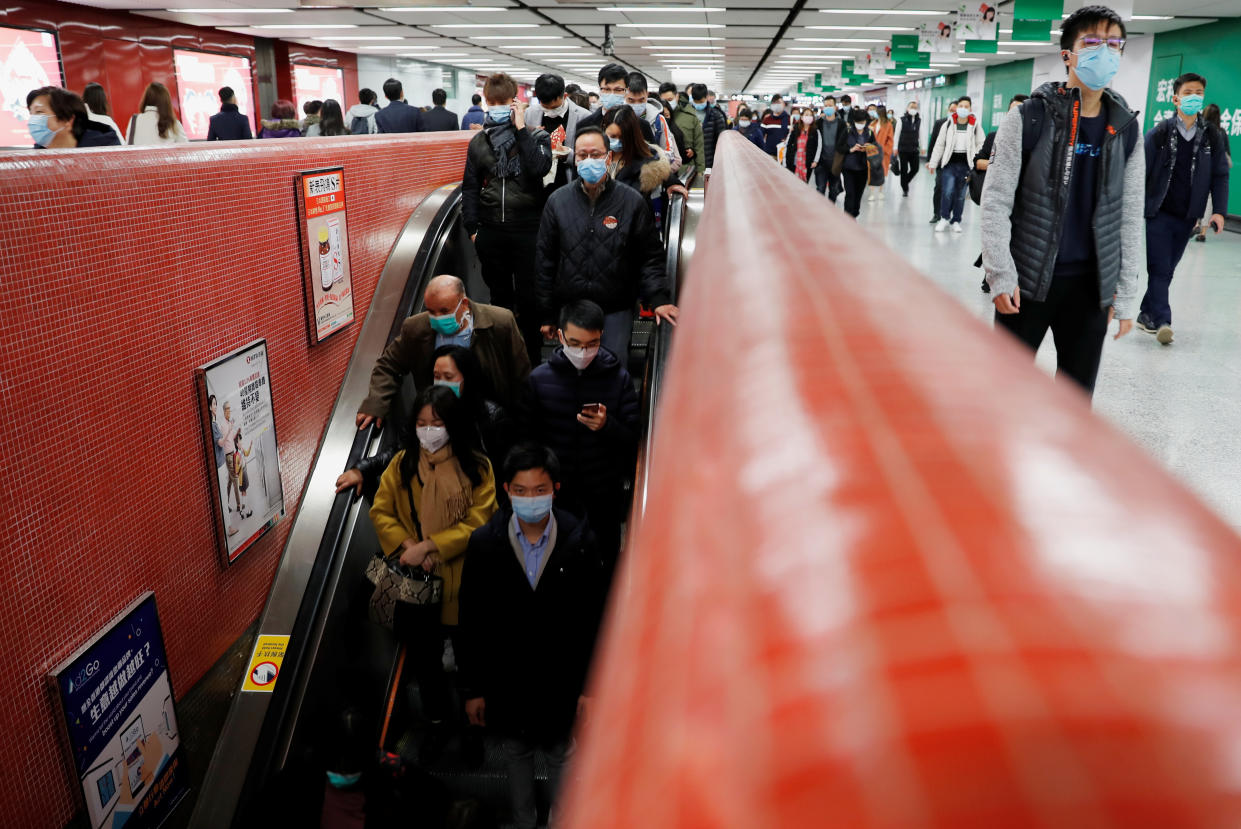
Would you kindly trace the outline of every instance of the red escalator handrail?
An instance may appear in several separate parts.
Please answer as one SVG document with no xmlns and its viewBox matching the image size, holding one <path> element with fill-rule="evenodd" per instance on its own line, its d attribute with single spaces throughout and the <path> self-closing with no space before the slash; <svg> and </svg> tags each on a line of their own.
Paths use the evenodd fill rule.
<svg viewBox="0 0 1241 829">
<path fill-rule="evenodd" d="M 980 323 L 901 259 L 739 136 L 722 135 L 661 405 L 647 508 L 624 564 L 629 589 L 612 608 L 592 688 L 595 700 L 565 804 L 567 826 L 593 829 L 682 827 L 1079 826 L 1241 826 L 1241 540 L 1187 491 L 1090 411 L 1083 395 L 1038 373 L 1026 352 Z"/>
</svg>

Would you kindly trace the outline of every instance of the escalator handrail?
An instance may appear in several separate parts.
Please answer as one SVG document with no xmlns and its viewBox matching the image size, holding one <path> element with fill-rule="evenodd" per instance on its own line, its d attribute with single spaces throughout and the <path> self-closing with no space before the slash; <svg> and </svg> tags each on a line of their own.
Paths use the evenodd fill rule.
<svg viewBox="0 0 1241 829">
<path fill-rule="evenodd" d="M 289 635 L 277 685 L 271 694 L 236 693 L 191 817 L 191 828 L 230 826 L 246 796 L 265 783 L 271 770 L 284 764 L 291 736 L 290 713 L 296 714 L 304 697 L 314 650 L 322 630 L 329 586 L 337 580 L 344 556 L 340 554 L 346 526 L 358 507 L 349 491 L 336 494 L 331 484 L 340 472 L 355 465 L 372 448 L 379 430 L 373 425 L 359 431 L 354 424 L 356 411 L 368 388 L 373 362 L 420 301 L 431 274 L 427 271 L 445 242 L 460 203 L 460 186 L 453 184 L 435 190 L 416 208 L 397 238 L 382 272 L 308 477 L 258 628 L 259 635 Z"/>
</svg>

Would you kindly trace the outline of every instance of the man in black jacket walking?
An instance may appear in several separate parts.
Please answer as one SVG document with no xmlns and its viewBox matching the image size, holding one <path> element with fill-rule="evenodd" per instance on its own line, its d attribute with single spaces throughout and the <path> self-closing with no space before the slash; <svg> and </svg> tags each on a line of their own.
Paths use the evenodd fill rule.
<svg viewBox="0 0 1241 829">
<path fill-rule="evenodd" d="M 219 90 L 219 98 L 221 102 L 220 112 L 210 117 L 207 140 L 243 140 L 253 138 L 251 126 L 249 118 L 240 112 L 236 103 L 234 90 L 226 86 Z"/>
<path fill-rule="evenodd" d="M 837 110 L 835 96 L 829 95 L 824 98 L 823 115 L 817 122 L 822 142 L 822 156 L 815 170 L 815 181 L 819 193 L 826 193 L 830 201 L 835 203 L 842 189 L 841 179 L 840 175 L 831 175 L 839 131 L 850 127 L 846 119 L 848 114 L 847 110 L 842 113 Z"/>
<path fill-rule="evenodd" d="M 521 417 L 531 437 L 553 449 L 565 465 L 566 473 L 560 496 L 563 507 L 589 519 L 606 562 L 613 565 L 620 548 L 620 526 L 627 513 L 623 485 L 634 465 L 640 426 L 639 403 L 629 374 L 619 358 L 602 344 L 604 315 L 597 303 L 582 300 L 568 303 L 561 312 L 559 346 L 546 363 L 532 371 Z"/>
<path fill-rule="evenodd" d="M 420 110 L 406 103 L 403 96 L 403 88 L 401 82 L 391 77 L 383 85 L 384 94 L 389 101 L 388 105 L 375 114 L 375 120 L 379 133 L 407 133 L 418 132 L 422 130 Z"/>
<path fill-rule="evenodd" d="M 912 99 L 907 105 L 907 113 L 900 119 L 897 147 L 900 181 L 904 197 L 909 195 L 909 184 L 917 173 L 920 165 L 919 143 L 921 126 L 918 101 Z"/>
<path fill-rule="evenodd" d="M 504 72 L 487 77 L 483 91 L 489 110 L 482 129 L 469 143 L 462 187 L 463 224 L 474 243 L 484 279 L 489 288 L 491 303 L 514 311 L 528 353 L 535 364 L 540 360 L 542 341 L 534 284 L 537 235 L 543 199 L 543 178 L 551 168 L 552 158 L 549 134 L 541 128 L 527 129 L 524 119 L 525 104 L 515 102 L 517 83 Z"/>
<path fill-rule="evenodd" d="M 936 145 L 940 131 L 944 125 L 956 112 L 957 102 L 953 101 L 948 104 L 948 115 L 934 123 L 928 143 L 928 155 Z M 933 209 L 933 217 L 930 223 L 935 224 L 940 220 L 940 205 L 942 197 L 942 167 L 936 169 L 933 193 L 934 204 Z"/>
<path fill-rule="evenodd" d="M 421 114 L 422 130 L 427 132 L 440 131 L 458 131 L 458 119 L 456 113 L 445 109 L 447 98 L 445 90 L 436 88 L 432 93 L 432 99 L 433 107 L 428 111 Z"/>
<path fill-rule="evenodd" d="M 672 304 L 670 288 L 664 266 L 664 251 L 650 210 L 639 191 L 612 181 L 607 172 L 608 150 L 604 134 L 595 127 L 580 127 L 575 138 L 575 160 L 578 179 L 553 193 L 547 200 L 538 232 L 535 286 L 536 300 L 544 337 L 553 337 L 559 309 L 568 302 L 587 298 L 602 307 L 607 316 L 603 332 L 603 344 L 621 360 L 627 362 L 635 304 L 640 297 L 654 311 L 657 323 L 676 323 L 678 309 Z"/>
<path fill-rule="evenodd" d="M 540 747 L 546 759 L 553 802 L 561 773 L 570 753 L 570 737 L 575 719 L 587 713 L 586 683 L 594 642 L 605 601 L 604 567 L 587 523 L 564 510 L 552 508 L 560 480 L 560 464 L 554 453 L 539 444 L 522 444 L 510 451 L 500 478 L 513 506 L 501 510 L 471 536 L 465 560 L 460 597 L 460 644 L 458 658 L 470 724 L 485 727 L 501 739 L 515 824 L 522 829 L 534 829 L 537 823 L 533 754 Z"/>
</svg>

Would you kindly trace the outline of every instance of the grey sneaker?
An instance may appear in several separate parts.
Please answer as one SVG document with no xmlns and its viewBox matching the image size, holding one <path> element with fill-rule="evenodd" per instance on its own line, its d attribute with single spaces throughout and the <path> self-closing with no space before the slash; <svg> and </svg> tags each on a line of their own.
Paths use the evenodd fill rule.
<svg viewBox="0 0 1241 829">
<path fill-rule="evenodd" d="M 1159 343 L 1163 345 L 1170 345 L 1173 341 L 1173 330 L 1169 324 L 1164 324 L 1159 327 L 1156 334 L 1156 338 Z"/>
</svg>

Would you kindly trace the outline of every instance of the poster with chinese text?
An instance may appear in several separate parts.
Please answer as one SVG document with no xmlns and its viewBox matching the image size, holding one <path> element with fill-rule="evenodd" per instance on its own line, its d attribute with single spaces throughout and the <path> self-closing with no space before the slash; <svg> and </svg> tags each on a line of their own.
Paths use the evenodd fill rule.
<svg viewBox="0 0 1241 829">
<path fill-rule="evenodd" d="M 265 340 L 258 340 L 197 370 L 198 388 L 216 524 L 222 558 L 227 565 L 232 563 L 284 516 L 284 502 Z"/>
<path fill-rule="evenodd" d="M 956 15 L 956 36 L 958 40 L 984 40 L 993 41 L 998 39 L 998 25 L 997 18 L 998 12 L 996 6 L 985 3 L 974 3 L 966 2 L 959 5 Z"/>
<path fill-rule="evenodd" d="M 117 827 L 144 829 L 161 825 L 189 790 L 164 645 L 153 593 L 148 591 L 128 606 L 99 633 L 49 674 L 60 704 L 71 761 L 80 784 L 90 828 Z"/>
<path fill-rule="evenodd" d="M 922 24 L 919 28 L 919 40 L 918 51 L 945 54 L 953 54 L 957 48 L 953 23 L 949 20 L 941 20 L 936 22 Z"/>
<path fill-rule="evenodd" d="M 351 324 L 354 319 L 346 214 L 346 202 L 343 167 L 302 173 L 297 177 L 298 185 L 297 199 L 302 237 L 302 253 L 311 342 L 320 342 Z"/>
</svg>

